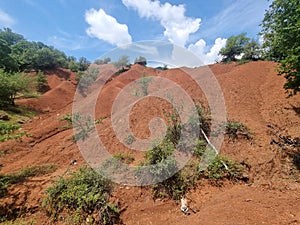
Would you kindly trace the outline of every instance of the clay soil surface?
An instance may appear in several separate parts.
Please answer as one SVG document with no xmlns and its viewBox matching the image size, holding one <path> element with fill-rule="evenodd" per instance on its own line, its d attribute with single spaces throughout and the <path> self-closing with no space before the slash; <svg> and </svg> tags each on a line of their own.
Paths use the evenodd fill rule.
<svg viewBox="0 0 300 225">
<path fill-rule="evenodd" d="M 233 140 L 226 136 L 221 149 L 221 154 L 247 165 L 248 182 L 234 183 L 225 180 L 220 186 L 213 185 L 209 180 L 204 180 L 193 190 L 187 194 L 189 205 L 195 212 L 187 216 L 181 212 L 179 202 L 167 199 L 153 199 L 149 188 L 134 187 L 123 185 L 116 185 L 113 194 L 114 201 L 118 201 L 122 209 L 121 219 L 125 225 L 154 225 L 213 224 L 220 225 L 273 224 L 300 224 L 300 162 L 292 153 L 300 153 L 300 145 L 292 147 L 282 141 L 281 137 L 289 137 L 293 140 L 300 139 L 300 95 L 288 98 L 283 87 L 285 79 L 276 75 L 276 63 L 266 62 L 251 62 L 243 65 L 231 64 L 216 64 L 208 67 L 218 80 L 225 102 L 227 119 L 239 121 L 249 127 L 253 136 L 252 140 L 243 139 Z M 72 112 L 72 106 L 76 89 L 75 75 L 67 70 L 60 69 L 47 74 L 50 90 L 37 99 L 18 100 L 16 104 L 35 110 L 37 115 L 25 123 L 21 128 L 31 134 L 20 141 L 8 141 L 0 144 L 0 173 L 5 174 L 15 172 L 32 165 L 55 164 L 58 169 L 52 174 L 31 178 L 20 184 L 9 186 L 9 195 L 0 199 L 0 206 L 8 212 L 22 212 L 22 220 L 35 220 L 39 224 L 52 224 L 41 206 L 41 202 L 45 197 L 45 191 L 57 178 L 68 170 L 75 170 L 87 163 L 76 145 L 72 140 L 73 130 L 63 128 L 66 122 L 59 120 L 62 116 Z M 114 101 L 122 90 L 133 81 L 145 74 L 169 79 L 182 87 L 192 99 L 206 101 L 203 91 L 199 90 L 198 85 L 185 72 L 201 75 L 202 68 L 188 69 L 171 69 L 160 71 L 134 64 L 130 70 L 109 80 L 101 91 L 95 106 L 96 118 L 106 118 L 97 127 L 99 137 L 110 153 L 131 153 L 135 155 L 134 165 L 143 159 L 143 153 L 128 148 L 118 140 L 111 124 L 111 112 Z M 155 98 L 146 98 L 132 108 L 129 118 L 131 130 L 135 136 L 142 139 L 150 136 L 149 122 L 155 117 L 163 118 L 173 108 L 167 101 Z M 107 65 L 100 69 L 100 75 L 96 82 L 101 85 L 105 76 L 115 72 L 113 66 Z M 73 160 L 77 160 L 76 166 L 69 163 Z"/>
</svg>

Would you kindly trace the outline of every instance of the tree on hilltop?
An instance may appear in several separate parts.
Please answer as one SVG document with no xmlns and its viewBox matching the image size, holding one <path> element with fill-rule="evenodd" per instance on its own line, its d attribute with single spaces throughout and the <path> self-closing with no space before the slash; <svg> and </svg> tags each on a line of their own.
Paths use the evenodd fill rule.
<svg viewBox="0 0 300 225">
<path fill-rule="evenodd" d="M 275 61 L 280 63 L 278 71 L 279 75 L 283 75 L 286 78 L 285 89 L 290 91 L 290 95 L 294 95 L 300 92 L 300 0 L 274 0 L 269 7 L 265 14 L 262 24 L 262 30 L 260 34 L 263 36 L 264 43 L 263 45 L 265 52 L 265 57 L 269 60 Z"/>
</svg>

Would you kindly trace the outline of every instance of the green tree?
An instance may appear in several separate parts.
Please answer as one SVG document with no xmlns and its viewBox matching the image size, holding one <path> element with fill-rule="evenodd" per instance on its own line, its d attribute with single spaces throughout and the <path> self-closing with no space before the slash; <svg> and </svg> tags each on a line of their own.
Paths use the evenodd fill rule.
<svg viewBox="0 0 300 225">
<path fill-rule="evenodd" d="M 84 71 L 87 70 L 90 65 L 90 62 L 84 57 L 80 57 L 79 60 L 79 69 L 80 71 Z"/>
<path fill-rule="evenodd" d="M 243 53 L 242 60 L 247 61 L 255 61 L 260 59 L 261 57 L 262 52 L 261 50 L 261 46 L 256 40 L 252 39 L 249 43 L 247 43 L 244 47 Z"/>
<path fill-rule="evenodd" d="M 134 63 L 137 64 L 141 64 L 139 65 L 146 66 L 147 65 L 147 61 L 145 57 L 141 56 L 139 56 L 139 57 L 135 59 Z"/>
<path fill-rule="evenodd" d="M 111 60 L 111 58 L 109 57 L 107 57 L 103 59 L 98 59 L 93 62 L 98 65 L 108 64 Z"/>
<path fill-rule="evenodd" d="M 1 68 L 8 72 L 13 71 L 17 71 L 18 69 L 18 64 L 16 60 L 11 56 L 11 49 L 10 47 L 5 40 L 1 39 L 0 40 L 0 68 Z"/>
<path fill-rule="evenodd" d="M 129 56 L 125 55 L 121 56 L 118 60 L 119 61 L 113 62 L 113 64 L 117 69 L 121 69 L 120 68 L 128 66 L 129 62 Z"/>
<path fill-rule="evenodd" d="M 23 40 L 25 40 L 23 36 L 19 34 L 12 32 L 13 31 L 9 28 L 4 28 L 2 31 L 0 28 L 0 39 L 5 40 L 8 45 L 11 46 Z"/>
<path fill-rule="evenodd" d="M 18 94 L 22 93 L 26 93 L 31 91 L 34 89 L 35 85 L 34 79 L 28 75 L 26 75 L 19 73 L 9 74 L 2 70 L 0 70 L 0 103 L 2 106 L 8 104 L 15 105 L 15 100 Z"/>
<path fill-rule="evenodd" d="M 279 75 L 284 75 L 287 80 L 284 86 L 287 91 L 290 91 L 290 95 L 296 95 L 300 90 L 300 0 L 274 0 L 269 7 L 265 14 L 262 24 L 262 30 L 260 34 L 263 36 L 264 42 L 263 46 L 265 51 L 266 58 L 280 63 L 280 66 L 278 70 Z"/>
<path fill-rule="evenodd" d="M 246 33 L 242 33 L 242 34 L 236 36 L 232 36 L 228 38 L 227 42 L 225 47 L 220 50 L 219 54 L 222 56 L 223 56 L 222 62 L 224 62 L 228 63 L 233 61 L 237 61 L 237 59 L 236 57 L 240 55 L 244 52 L 244 48 L 249 42 L 250 40 L 247 36 L 246 38 Z"/>
</svg>

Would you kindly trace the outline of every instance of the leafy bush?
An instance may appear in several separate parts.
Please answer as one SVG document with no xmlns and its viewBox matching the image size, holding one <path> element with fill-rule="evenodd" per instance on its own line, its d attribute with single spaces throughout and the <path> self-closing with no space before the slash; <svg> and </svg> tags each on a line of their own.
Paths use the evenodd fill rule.
<svg viewBox="0 0 300 225">
<path fill-rule="evenodd" d="M 226 134 L 230 136 L 231 138 L 236 139 L 240 136 L 245 137 L 247 139 L 251 139 L 251 134 L 249 128 L 245 125 L 240 122 L 232 120 L 231 120 L 224 124 L 224 125 L 226 132 Z"/>
<path fill-rule="evenodd" d="M 112 225 L 120 222 L 119 217 L 120 213 L 117 207 L 109 203 L 109 199 L 112 188 L 111 182 L 107 180 L 92 169 L 90 168 L 82 168 L 77 172 L 73 172 L 67 177 L 62 177 L 54 183 L 55 184 L 46 190 L 47 196 L 43 203 L 44 206 L 51 217 L 55 221 L 60 219 L 73 224 L 83 224 L 87 222 L 90 224 L 101 224 Z M 65 212 L 70 216 L 64 218 L 63 216 Z"/>
<path fill-rule="evenodd" d="M 223 180 L 225 179 L 237 181 L 235 180 L 241 180 L 243 177 L 243 173 L 245 169 L 242 165 L 229 159 L 229 158 L 219 155 L 217 155 L 204 173 L 204 176 L 215 181 L 218 180 Z M 228 168 L 227 167 L 226 169 L 224 165 L 225 163 Z"/>
<path fill-rule="evenodd" d="M 15 100 L 18 94 L 22 93 L 26 93 L 31 91 L 34 89 L 35 85 L 34 79 L 30 76 L 19 73 L 15 73 L 13 74 L 7 73 L 0 69 L 0 107 L 5 106 L 9 104 L 11 105 L 15 105 Z"/>
</svg>

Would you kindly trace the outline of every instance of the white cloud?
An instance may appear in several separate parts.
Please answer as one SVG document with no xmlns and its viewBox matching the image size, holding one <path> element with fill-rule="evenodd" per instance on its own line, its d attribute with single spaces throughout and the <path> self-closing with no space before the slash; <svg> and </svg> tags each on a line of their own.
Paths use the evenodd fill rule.
<svg viewBox="0 0 300 225">
<path fill-rule="evenodd" d="M 185 16 L 185 9 L 184 5 L 172 5 L 167 2 L 162 4 L 157 0 L 153 1 L 149 0 L 122 0 L 123 4 L 128 8 L 132 8 L 138 12 L 140 17 L 144 17 L 150 19 L 158 20 L 165 29 L 164 34 L 169 40 L 171 42 L 180 46 L 185 46 L 185 45 L 189 38 L 189 35 L 199 30 L 201 19 L 199 18 L 190 18 Z"/>
<path fill-rule="evenodd" d="M 8 14 L 2 10 L 0 8 L 0 27 L 9 27 L 15 24 L 15 20 Z"/>
<path fill-rule="evenodd" d="M 188 50 L 189 50 L 199 57 L 201 61 L 205 64 L 212 64 L 222 59 L 222 57 L 218 55 L 219 51 L 226 45 L 227 39 L 219 38 L 218 37 L 215 41 L 214 45 L 211 47 L 209 51 L 206 51 L 207 47 L 206 42 L 202 39 L 201 39 L 197 42 L 194 44 L 189 45 Z"/>
<path fill-rule="evenodd" d="M 93 8 L 87 11 L 86 10 L 85 19 L 86 21 L 90 26 L 86 31 L 89 36 L 98 38 L 99 39 L 103 40 L 113 45 L 120 46 L 130 43 L 131 43 L 132 39 L 129 33 L 128 32 L 128 28 L 126 24 L 121 24 L 113 17 L 105 13 L 105 12 L 102 8 L 98 11 Z"/>
</svg>

